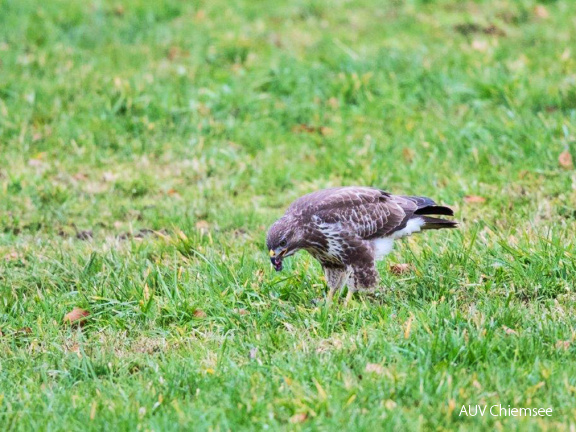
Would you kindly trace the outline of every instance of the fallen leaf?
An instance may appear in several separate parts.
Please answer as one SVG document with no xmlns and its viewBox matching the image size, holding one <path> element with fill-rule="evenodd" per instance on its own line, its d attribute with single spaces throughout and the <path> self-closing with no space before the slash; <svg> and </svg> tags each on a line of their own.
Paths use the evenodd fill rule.
<svg viewBox="0 0 576 432">
<path fill-rule="evenodd" d="M 308 415 L 305 413 L 298 413 L 289 418 L 290 423 L 295 424 L 302 423 L 307 420 Z"/>
<path fill-rule="evenodd" d="M 409 148 L 403 148 L 402 153 L 403 156 L 406 162 L 411 163 L 413 162 L 415 154 L 414 150 L 413 150 Z"/>
<path fill-rule="evenodd" d="M 209 231 L 210 225 L 206 220 L 198 220 L 195 225 L 196 229 L 197 229 L 204 233 L 208 231 Z"/>
<path fill-rule="evenodd" d="M 313 133 L 317 131 L 317 128 L 306 124 L 299 124 L 292 127 L 292 132 L 297 133 Z"/>
<path fill-rule="evenodd" d="M 179 195 L 178 191 L 172 188 L 170 189 L 165 193 L 170 196 L 175 195 Z"/>
<path fill-rule="evenodd" d="M 448 415 L 451 415 L 454 410 L 456 406 L 456 403 L 454 399 L 450 399 L 448 403 Z"/>
<path fill-rule="evenodd" d="M 483 203 L 487 200 L 483 197 L 474 195 L 468 195 L 464 197 L 464 202 L 471 204 L 478 203 Z"/>
<path fill-rule="evenodd" d="M 333 134 L 333 129 L 329 127 L 323 126 L 319 128 L 321 135 L 325 136 L 329 136 Z"/>
<path fill-rule="evenodd" d="M 10 252 L 3 257 L 4 260 L 9 261 L 13 261 L 17 260 L 22 259 L 22 255 L 19 253 L 15 251 L 11 251 L 13 252 Z"/>
<path fill-rule="evenodd" d="M 375 373 L 379 375 L 380 375 L 384 373 L 384 369 L 382 365 L 374 363 L 368 363 L 367 365 L 366 363 L 365 371 L 369 373 Z"/>
<path fill-rule="evenodd" d="M 63 320 L 65 324 L 78 325 L 83 325 L 90 314 L 89 312 L 80 308 L 74 308 L 73 310 L 65 315 Z"/>
<path fill-rule="evenodd" d="M 117 177 L 118 176 L 110 172 L 104 172 L 102 176 L 102 179 L 106 182 L 111 182 L 115 180 L 116 180 Z"/>
<path fill-rule="evenodd" d="M 125 12 L 125 10 L 123 6 L 121 5 L 116 5 L 114 8 L 114 14 L 119 17 L 123 16 Z"/>
<path fill-rule="evenodd" d="M 338 99 L 334 97 L 332 97 L 328 99 L 327 103 L 330 107 L 334 109 L 338 108 L 340 104 Z"/>
<path fill-rule="evenodd" d="M 401 275 L 406 274 L 411 272 L 415 269 L 414 268 L 411 264 L 407 263 L 399 263 L 395 264 L 391 264 L 390 267 L 390 272 L 396 275 Z"/>
<path fill-rule="evenodd" d="M 325 126 L 321 126 L 319 127 L 306 124 L 299 124 L 292 127 L 292 132 L 297 133 L 310 133 L 308 134 L 316 133 L 320 134 L 324 136 L 328 136 L 333 134 L 333 129 L 329 127 Z"/>
<path fill-rule="evenodd" d="M 87 180 L 88 176 L 82 173 L 77 173 L 73 175 L 73 179 L 77 181 L 82 181 Z"/>
<path fill-rule="evenodd" d="M 507 327 L 508 326 L 503 325 L 502 327 L 506 334 L 512 335 L 516 335 L 518 334 L 517 331 L 516 331 L 512 329 Z"/>
<path fill-rule="evenodd" d="M 408 339 L 410 337 L 411 329 L 414 317 L 412 314 L 408 319 L 405 324 L 404 337 L 406 339 Z"/>
<path fill-rule="evenodd" d="M 569 169 L 573 168 L 573 162 L 571 154 L 568 150 L 566 150 L 561 153 L 560 154 L 558 159 L 559 163 L 560 166 L 565 169 Z"/>
<path fill-rule="evenodd" d="M 15 333 L 18 334 L 28 334 L 32 333 L 32 331 L 30 327 L 24 327 L 17 329 Z"/>
<path fill-rule="evenodd" d="M 206 312 L 200 309 L 196 309 L 193 314 L 194 317 L 199 318 L 203 318 L 207 317 L 207 316 Z"/>
<path fill-rule="evenodd" d="M 388 399 L 384 404 L 384 405 L 388 410 L 392 410 L 397 407 L 397 403 L 394 401 L 390 399 Z"/>
<path fill-rule="evenodd" d="M 240 315 L 245 316 L 243 315 L 248 315 L 249 313 L 246 309 L 240 308 L 242 309 L 234 309 L 234 313 L 235 312 Z"/>
<path fill-rule="evenodd" d="M 546 19 L 550 17 L 549 13 L 546 7 L 542 5 L 536 5 L 534 8 L 534 15 L 539 18 L 544 19 Z"/>
<path fill-rule="evenodd" d="M 561 341 L 563 340 L 558 340 L 555 345 L 556 349 L 559 349 L 568 350 L 570 346 L 571 342 L 572 341 L 567 340 Z"/>
<path fill-rule="evenodd" d="M 485 52 L 488 48 L 488 44 L 486 41 L 480 40 L 474 40 L 471 45 L 472 49 L 473 49 L 480 52 Z"/>
</svg>

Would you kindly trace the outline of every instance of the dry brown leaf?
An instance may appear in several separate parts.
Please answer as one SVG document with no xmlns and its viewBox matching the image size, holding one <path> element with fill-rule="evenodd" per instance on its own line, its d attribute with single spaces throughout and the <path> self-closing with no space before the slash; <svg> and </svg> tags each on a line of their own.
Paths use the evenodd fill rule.
<svg viewBox="0 0 576 432">
<path fill-rule="evenodd" d="M 209 231 L 210 227 L 210 225 L 207 221 L 203 220 L 196 221 L 195 228 L 204 233 Z"/>
<path fill-rule="evenodd" d="M 125 12 L 125 10 L 123 6 L 121 5 L 116 5 L 114 8 L 114 14 L 119 17 L 123 16 Z"/>
<path fill-rule="evenodd" d="M 195 318 L 205 318 L 207 316 L 206 312 L 200 309 L 196 309 L 193 314 Z"/>
<path fill-rule="evenodd" d="M 299 124 L 292 127 L 292 132 L 297 133 L 313 133 L 317 131 L 317 128 L 306 124 Z"/>
<path fill-rule="evenodd" d="M 90 314 L 89 312 L 80 308 L 74 308 L 73 310 L 65 315 L 63 321 L 65 324 L 78 325 L 83 325 Z"/>
<path fill-rule="evenodd" d="M 403 148 L 402 153 L 403 156 L 406 162 L 411 163 L 413 162 L 415 155 L 415 153 L 413 149 L 407 148 Z"/>
<path fill-rule="evenodd" d="M 325 136 L 329 136 L 333 134 L 333 129 L 329 127 L 323 126 L 319 128 L 321 135 Z"/>
<path fill-rule="evenodd" d="M 502 327 L 506 334 L 512 335 L 516 335 L 518 334 L 517 331 L 516 331 L 512 329 L 507 327 L 508 326 L 503 325 Z"/>
<path fill-rule="evenodd" d="M 83 181 L 88 179 L 87 175 L 86 175 L 82 173 L 77 173 L 73 175 L 73 179 L 77 181 Z"/>
<path fill-rule="evenodd" d="M 558 340 L 555 345 L 556 349 L 559 349 L 568 350 L 570 346 L 571 342 L 572 341 L 567 340 L 561 341 L 563 340 Z"/>
<path fill-rule="evenodd" d="M 243 315 L 248 315 L 249 313 L 246 309 L 240 308 L 242 309 L 234 309 L 234 312 L 238 313 L 240 315 L 245 316 Z"/>
<path fill-rule="evenodd" d="M 544 19 L 546 19 L 550 17 L 549 13 L 546 7 L 542 5 L 536 5 L 534 8 L 534 15 L 539 18 Z"/>
<path fill-rule="evenodd" d="M 487 200 L 483 197 L 474 195 L 468 195 L 464 197 L 464 202 L 469 203 L 467 204 L 483 203 Z"/>
<path fill-rule="evenodd" d="M 395 264 L 391 264 L 390 267 L 390 272 L 396 275 L 403 275 L 411 272 L 415 269 L 414 268 L 411 264 L 407 263 L 399 263 Z"/>
<path fill-rule="evenodd" d="M 289 418 L 290 423 L 295 424 L 302 423 L 307 420 L 308 415 L 305 413 L 298 413 Z"/>
<path fill-rule="evenodd" d="M 404 328 L 405 326 L 404 334 L 404 338 L 407 339 L 410 337 L 411 329 L 414 318 L 414 317 L 412 314 L 405 323 Z"/>
<path fill-rule="evenodd" d="M 150 290 L 148 285 L 147 282 L 144 286 L 143 293 L 144 300 L 147 301 L 150 299 Z"/>
<path fill-rule="evenodd" d="M 32 333 L 32 331 L 30 327 L 23 327 L 16 330 L 16 334 L 28 334 Z"/>
<path fill-rule="evenodd" d="M 471 45 L 472 49 L 481 52 L 485 52 L 488 48 L 488 44 L 486 41 L 482 40 L 474 40 Z"/>
<path fill-rule="evenodd" d="M 375 373 L 379 375 L 380 375 L 384 373 L 384 369 L 382 365 L 374 363 L 368 363 L 367 365 L 366 363 L 365 371 L 369 373 Z"/>
<path fill-rule="evenodd" d="M 9 261 L 13 261 L 17 260 L 22 259 L 22 255 L 19 253 L 15 251 L 14 251 L 7 253 L 3 258 L 4 260 Z"/>
<path fill-rule="evenodd" d="M 332 97 L 328 99 L 327 103 L 330 107 L 334 109 L 338 108 L 340 104 L 338 99 L 334 97 Z"/>
<path fill-rule="evenodd" d="M 112 182 L 117 179 L 117 175 L 110 172 L 104 172 L 102 176 L 102 179 L 106 182 Z"/>
<path fill-rule="evenodd" d="M 388 410 L 392 410 L 397 407 L 397 403 L 394 401 L 390 399 L 389 399 L 385 401 L 384 405 Z"/>
<path fill-rule="evenodd" d="M 561 153 L 560 154 L 558 159 L 559 163 L 560 166 L 565 169 L 569 169 L 573 168 L 573 162 L 571 153 L 567 150 L 566 150 Z"/>
<path fill-rule="evenodd" d="M 448 403 L 448 414 L 451 415 L 454 410 L 456 406 L 456 401 L 454 399 L 450 399 Z"/>
</svg>

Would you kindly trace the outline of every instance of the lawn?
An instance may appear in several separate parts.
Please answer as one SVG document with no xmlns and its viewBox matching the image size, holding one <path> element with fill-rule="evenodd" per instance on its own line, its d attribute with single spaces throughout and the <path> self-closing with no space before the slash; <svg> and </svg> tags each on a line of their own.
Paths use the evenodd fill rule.
<svg viewBox="0 0 576 432">
<path fill-rule="evenodd" d="M 0 428 L 14 431 L 145 430 L 573 430 L 576 426 L 576 174 L 569 154 L 576 156 L 576 2 L 419 0 L 249 1 L 66 1 L 0 0 Z M 461 229 L 425 233 L 403 241 L 380 267 L 382 290 L 375 298 L 357 296 L 348 307 L 316 301 L 327 294 L 320 266 L 304 251 L 287 262 L 283 273 L 272 271 L 264 244 L 267 227 L 299 196 L 316 189 L 341 185 L 373 185 L 394 193 L 426 195 L 454 209 Z M 553 408 L 549 417 L 464 416 L 463 405 Z M 74 307 L 89 312 L 83 326 L 63 322 Z M 388 271 L 393 264 L 412 264 L 402 273 Z"/>
</svg>

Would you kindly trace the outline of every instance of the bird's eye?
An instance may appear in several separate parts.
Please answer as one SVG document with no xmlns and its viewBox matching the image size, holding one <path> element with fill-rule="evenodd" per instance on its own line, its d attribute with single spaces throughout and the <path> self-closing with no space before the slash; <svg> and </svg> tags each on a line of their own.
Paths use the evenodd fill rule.
<svg viewBox="0 0 576 432">
<path fill-rule="evenodd" d="M 286 240 L 282 240 L 279 244 L 280 247 L 286 247 L 287 243 L 287 241 Z"/>
</svg>

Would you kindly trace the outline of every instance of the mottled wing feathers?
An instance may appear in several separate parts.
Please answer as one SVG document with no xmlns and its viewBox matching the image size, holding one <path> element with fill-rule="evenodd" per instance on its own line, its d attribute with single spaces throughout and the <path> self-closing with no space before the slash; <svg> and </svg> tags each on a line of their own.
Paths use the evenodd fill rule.
<svg viewBox="0 0 576 432">
<path fill-rule="evenodd" d="M 341 187 L 339 188 L 331 188 L 317 191 L 303 196 L 292 203 L 287 212 L 293 214 L 311 215 L 323 210 L 333 210 L 339 208 L 350 208 L 359 205 L 378 202 L 386 199 L 391 195 L 383 191 L 374 188 L 364 187 Z"/>
<path fill-rule="evenodd" d="M 345 187 L 321 190 L 304 196 L 293 203 L 288 210 L 288 213 L 308 221 L 315 221 L 319 224 L 345 227 L 352 230 L 359 237 L 367 240 L 387 236 L 405 227 L 407 222 L 421 206 L 435 205 L 433 201 L 425 198 L 396 196 L 387 193 L 378 189 L 365 187 Z"/>
</svg>

